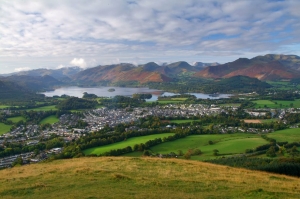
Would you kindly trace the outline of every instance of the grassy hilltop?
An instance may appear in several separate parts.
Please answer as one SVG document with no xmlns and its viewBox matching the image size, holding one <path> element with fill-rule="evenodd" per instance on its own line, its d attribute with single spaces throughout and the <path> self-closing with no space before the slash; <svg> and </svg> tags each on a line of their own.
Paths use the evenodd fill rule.
<svg viewBox="0 0 300 199">
<path fill-rule="evenodd" d="M 174 159 L 138 158 L 114 157 L 103 157 L 101 158 L 85 158 L 55 161 L 48 163 L 44 163 L 13 168 L 0 171 L 0 198 L 107 198 L 300 198 L 300 179 L 294 177 L 227 167 L 200 162 Z"/>
</svg>

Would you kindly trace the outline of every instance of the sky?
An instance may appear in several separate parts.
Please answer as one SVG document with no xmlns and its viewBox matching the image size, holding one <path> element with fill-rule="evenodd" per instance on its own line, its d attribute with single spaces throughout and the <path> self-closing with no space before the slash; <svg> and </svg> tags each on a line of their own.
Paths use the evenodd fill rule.
<svg viewBox="0 0 300 199">
<path fill-rule="evenodd" d="M 152 61 L 159 63 L 182 61 L 207 63 L 214 62 L 225 63 L 243 57 L 250 58 L 271 53 L 300 55 L 300 0 L 222 0 L 212 1 L 204 0 L 116 0 L 0 0 L 0 74 L 40 68 L 58 69 L 63 67 L 78 66 L 83 68 L 94 67 L 100 65 L 123 63 L 143 64 Z"/>
</svg>

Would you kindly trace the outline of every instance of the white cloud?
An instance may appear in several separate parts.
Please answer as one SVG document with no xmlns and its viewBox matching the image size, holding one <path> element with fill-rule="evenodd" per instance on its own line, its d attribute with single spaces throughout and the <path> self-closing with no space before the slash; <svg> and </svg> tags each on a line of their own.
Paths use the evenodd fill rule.
<svg viewBox="0 0 300 199">
<path fill-rule="evenodd" d="M 58 66 L 57 65 L 57 69 L 65 68 L 65 66 L 61 64 Z"/>
<path fill-rule="evenodd" d="M 300 43 L 300 27 L 299 2 L 295 0 L 277 1 L 261 0 L 257 1 L 241 0 L 229 0 L 225 1 L 219 0 L 210 1 L 188 0 L 183 1 L 165 0 L 158 1 L 140 0 L 133 1 L 115 0 L 88 1 L 88 3 L 82 0 L 41 0 L 37 1 L 27 0 L 1 0 L 0 5 L 0 68 L 1 66 L 1 58 L 11 58 L 11 61 L 17 62 L 17 58 L 31 57 L 33 65 L 35 58 L 49 58 L 66 57 L 80 67 L 94 66 L 100 63 L 82 60 L 76 57 L 83 57 L 87 60 L 97 60 L 103 62 L 110 62 L 118 57 L 123 60 L 135 62 L 135 60 L 128 60 L 138 56 L 146 60 L 151 57 L 156 60 L 184 60 L 187 53 L 179 54 L 184 50 L 189 49 L 193 53 L 208 51 L 224 54 L 228 52 L 239 53 L 261 53 L 267 51 L 278 52 L 283 46 L 296 45 Z M 52 68 L 62 63 L 67 66 L 69 61 L 56 63 Z M 218 55 L 213 61 L 218 61 Z"/>
<path fill-rule="evenodd" d="M 24 67 L 20 68 L 15 68 L 14 71 L 16 72 L 27 71 L 32 69 L 29 67 Z"/>
<path fill-rule="evenodd" d="M 84 59 L 82 58 L 75 58 L 69 63 L 73 66 L 78 66 L 82 68 L 86 68 L 87 66 L 87 65 Z"/>
</svg>

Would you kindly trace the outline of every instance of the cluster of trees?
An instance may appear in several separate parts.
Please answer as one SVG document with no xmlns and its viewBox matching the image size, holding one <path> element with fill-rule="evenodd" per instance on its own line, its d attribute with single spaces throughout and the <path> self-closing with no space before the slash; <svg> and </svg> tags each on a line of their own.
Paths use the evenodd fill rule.
<svg viewBox="0 0 300 199">
<path fill-rule="evenodd" d="M 100 104 L 106 106 L 104 107 L 113 108 L 125 108 L 129 106 L 138 106 L 142 103 L 145 102 L 140 100 L 140 99 L 116 95 L 118 96 L 116 96 L 112 98 L 105 98 L 101 99 Z"/>
<path fill-rule="evenodd" d="M 137 99 L 145 100 L 146 99 L 151 99 L 152 98 L 152 94 L 148 93 L 135 93 L 137 94 L 133 94 L 132 97 L 132 98 Z"/>
<path fill-rule="evenodd" d="M 98 96 L 94 94 L 90 94 L 86 92 L 85 93 L 84 91 L 83 96 L 82 98 L 89 99 L 94 99 L 98 97 Z"/>
<path fill-rule="evenodd" d="M 233 157 L 229 158 L 224 158 L 208 160 L 206 161 L 211 163 L 225 165 L 233 167 L 240 167 L 253 170 L 258 170 L 276 173 L 294 176 L 300 177 L 300 158 L 286 158 L 274 159 L 258 158 L 236 157 Z"/>
<path fill-rule="evenodd" d="M 89 109 L 94 108 L 98 105 L 97 101 L 90 100 L 74 97 L 70 97 L 60 102 L 57 106 L 58 109 L 63 110 L 68 110 L 85 109 Z"/>
</svg>

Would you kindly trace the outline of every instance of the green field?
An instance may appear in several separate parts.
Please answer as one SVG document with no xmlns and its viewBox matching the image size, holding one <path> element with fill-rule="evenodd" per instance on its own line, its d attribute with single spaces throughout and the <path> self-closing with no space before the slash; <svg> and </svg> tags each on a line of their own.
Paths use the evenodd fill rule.
<svg viewBox="0 0 300 199">
<path fill-rule="evenodd" d="M 263 123 L 269 123 L 274 122 L 278 122 L 278 119 L 274 119 L 276 118 L 272 119 L 265 119 L 259 120 Z"/>
<path fill-rule="evenodd" d="M 111 150 L 117 149 L 121 149 L 126 147 L 129 146 L 133 147 L 136 144 L 144 143 L 150 140 L 154 140 L 152 139 L 167 137 L 171 135 L 175 135 L 172 133 L 165 133 L 161 134 L 158 134 L 143 136 L 138 137 L 130 138 L 125 141 L 115 143 L 103 146 L 97 147 L 92 148 L 84 150 L 84 154 L 86 155 L 93 154 L 98 154 L 96 155 L 102 154 Z"/>
<path fill-rule="evenodd" d="M 185 138 L 176 140 L 171 142 L 167 142 L 153 147 L 150 149 L 155 153 L 159 153 L 166 154 L 172 152 L 176 153 L 181 149 L 184 153 L 191 149 L 199 149 L 204 153 L 196 159 L 202 159 L 214 158 L 213 153 L 213 149 L 218 149 L 221 154 L 227 154 L 244 153 L 246 149 L 251 149 L 255 147 L 261 145 L 269 143 L 263 139 L 259 136 L 254 134 L 247 134 L 237 133 L 235 134 L 229 134 L 207 135 L 195 135 L 189 136 Z M 208 143 L 210 140 L 214 142 L 214 144 L 210 145 Z"/>
<path fill-rule="evenodd" d="M 254 102 L 256 104 L 255 107 L 256 108 L 265 108 L 263 107 L 272 108 L 290 108 L 288 107 L 300 108 L 300 99 L 297 99 L 293 101 L 274 100 L 256 100 L 251 102 Z"/>
<path fill-rule="evenodd" d="M 186 123 L 190 123 L 194 121 L 201 121 L 199 120 L 170 120 L 171 123 L 175 123 L 179 124 Z"/>
<path fill-rule="evenodd" d="M 26 119 L 22 116 L 16 116 L 18 117 L 13 117 L 6 119 L 12 121 L 14 123 L 16 123 L 20 121 L 26 121 Z"/>
<path fill-rule="evenodd" d="M 51 106 L 45 106 L 36 108 L 28 109 L 25 110 L 29 111 L 31 110 L 36 111 L 46 111 L 55 110 L 59 110 L 54 106 L 56 105 L 49 105 Z"/>
<path fill-rule="evenodd" d="M 45 123 L 53 124 L 59 121 L 59 119 L 54 115 L 50 115 L 52 116 L 49 116 L 43 119 L 40 123 L 41 124 L 47 124 Z"/>
<path fill-rule="evenodd" d="M 11 106 L 4 105 L 0 105 L 0 109 L 4 109 L 9 107 Z"/>
<path fill-rule="evenodd" d="M 294 128 L 290 129 L 287 129 L 274 132 L 273 133 L 269 133 L 267 136 L 270 138 L 277 139 L 275 140 L 281 142 L 285 141 L 288 141 L 289 143 L 294 142 L 300 142 L 300 128 Z"/>
<path fill-rule="evenodd" d="M 171 100 L 178 101 L 184 101 L 188 99 L 189 98 L 171 98 Z"/>
<path fill-rule="evenodd" d="M 3 123 L 0 123 L 0 135 L 4 134 L 10 131 L 10 129 L 12 126 L 11 125 L 7 125 Z"/>
</svg>

